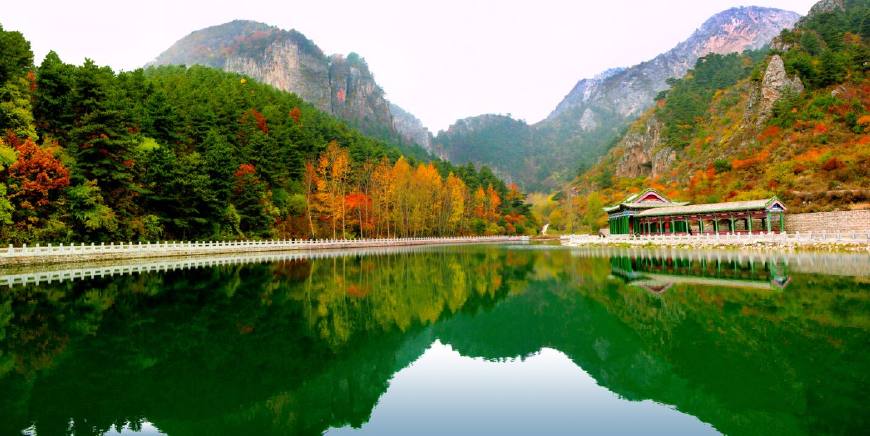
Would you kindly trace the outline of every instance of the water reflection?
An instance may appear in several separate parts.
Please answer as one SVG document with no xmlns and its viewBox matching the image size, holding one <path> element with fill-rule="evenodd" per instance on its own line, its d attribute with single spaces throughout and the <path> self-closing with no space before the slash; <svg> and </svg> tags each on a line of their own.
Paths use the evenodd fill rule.
<svg viewBox="0 0 870 436">
<path fill-rule="evenodd" d="M 612 273 L 630 284 L 657 294 L 663 293 L 678 283 L 706 286 L 720 286 L 742 288 L 769 289 L 783 289 L 791 280 L 787 273 L 788 267 L 784 261 L 773 258 L 757 263 L 751 258 L 742 264 L 739 259 L 705 258 L 695 260 L 687 258 L 645 256 L 641 257 L 613 256 L 610 260 Z"/>
<path fill-rule="evenodd" d="M 333 429 L 326 434 L 417 435 L 483 434 L 516 435 L 555 434 L 575 434 L 580 430 L 588 434 L 636 434 L 699 435 L 717 433 L 711 426 L 667 406 L 650 401 L 631 401 L 618 397 L 600 385 L 562 352 L 547 347 L 524 359 L 502 359 L 497 361 L 466 357 L 437 340 L 420 358 L 394 376 L 386 393 L 381 398 L 370 420 L 360 429 L 349 428 Z M 630 416 L 634 419 L 619 419 Z"/>
<path fill-rule="evenodd" d="M 737 263 L 737 273 L 725 272 L 732 263 L 686 265 L 670 260 L 642 260 L 556 248 L 476 246 L 293 259 L 274 262 L 184 269 L 13 287 L 0 293 L 0 434 L 16 434 L 27 428 L 38 434 L 96 434 L 148 424 L 166 434 L 318 434 L 324 431 L 399 429 L 408 407 L 416 406 L 418 432 L 448 403 L 462 404 L 459 434 L 501 420 L 502 428 L 524 428 L 518 422 L 535 423 L 535 433 L 614 433 L 630 424 L 665 431 L 694 433 L 712 429 L 731 434 L 862 433 L 868 426 L 863 405 L 870 365 L 870 285 L 865 277 L 812 274 L 796 260 Z M 665 275 L 671 283 L 666 293 L 654 295 L 617 276 L 627 263 L 636 273 Z M 590 420 L 574 420 L 592 399 L 603 405 L 595 428 Z M 729 282 L 775 281 L 787 276 L 785 289 L 729 286 Z M 437 392 L 424 390 L 419 383 L 435 379 Z M 679 281 L 698 274 L 715 282 Z M 856 268 L 861 261 L 850 257 L 838 263 Z M 498 369 L 503 363 L 519 373 Z M 474 384 L 487 376 L 491 384 Z"/>
</svg>

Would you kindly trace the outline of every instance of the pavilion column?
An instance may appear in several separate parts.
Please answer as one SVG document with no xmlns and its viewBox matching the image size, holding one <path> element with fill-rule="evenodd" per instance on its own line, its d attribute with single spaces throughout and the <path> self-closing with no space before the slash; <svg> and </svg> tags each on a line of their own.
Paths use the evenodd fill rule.
<svg viewBox="0 0 870 436">
<path fill-rule="evenodd" d="M 675 220 L 672 218 L 670 221 L 670 229 L 672 234 L 675 234 L 676 231 L 675 226 Z"/>
<path fill-rule="evenodd" d="M 770 233 L 772 229 L 771 221 L 771 217 L 770 213 L 767 213 L 766 216 L 766 220 L 765 218 L 767 232 Z"/>
<path fill-rule="evenodd" d="M 701 218 L 698 219 L 699 227 L 699 233 L 704 233 L 704 226 L 703 219 Z"/>
<path fill-rule="evenodd" d="M 751 234 L 752 230 L 752 217 L 749 213 L 746 219 L 747 225 L 747 229 L 750 234 Z"/>
<path fill-rule="evenodd" d="M 714 230 L 715 233 L 719 233 L 719 222 L 718 217 L 716 218 L 714 218 L 713 226 Z"/>
<path fill-rule="evenodd" d="M 780 213 L 779 215 L 780 227 L 780 233 L 784 233 L 784 213 Z"/>
<path fill-rule="evenodd" d="M 731 233 L 735 233 L 735 221 L 733 216 L 734 215 L 730 216 L 730 231 Z"/>
</svg>

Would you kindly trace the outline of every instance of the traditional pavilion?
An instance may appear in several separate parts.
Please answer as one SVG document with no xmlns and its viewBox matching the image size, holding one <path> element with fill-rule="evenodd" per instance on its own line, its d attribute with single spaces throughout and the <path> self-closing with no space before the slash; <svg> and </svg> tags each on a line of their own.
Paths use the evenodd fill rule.
<svg viewBox="0 0 870 436">
<path fill-rule="evenodd" d="M 673 202 L 654 189 L 648 189 L 640 193 L 631 195 L 619 204 L 604 209 L 609 219 L 610 234 L 637 234 L 641 235 L 674 234 L 756 233 L 784 231 L 784 214 L 787 208 L 775 197 L 757 200 L 691 205 L 685 202 Z"/>
</svg>

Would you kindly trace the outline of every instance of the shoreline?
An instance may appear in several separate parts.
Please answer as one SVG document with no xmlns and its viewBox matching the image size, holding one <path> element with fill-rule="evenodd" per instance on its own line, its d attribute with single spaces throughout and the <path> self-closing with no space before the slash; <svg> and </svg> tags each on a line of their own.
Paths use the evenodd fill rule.
<svg viewBox="0 0 870 436">
<path fill-rule="evenodd" d="M 484 237 L 368 239 L 358 240 L 301 240 L 255 241 L 187 242 L 173 242 L 97 245 L 61 245 L 9 247 L 5 250 L 0 249 L 0 268 L 33 265 L 43 265 L 124 260 L 203 256 L 223 254 L 269 253 L 366 248 L 425 246 L 441 246 L 489 243 L 528 242 L 529 236 L 490 236 Z"/>
<path fill-rule="evenodd" d="M 563 235 L 560 240 L 561 245 L 569 247 L 610 247 L 623 248 L 644 247 L 648 248 L 665 247 L 684 249 L 692 249 L 747 250 L 773 252 L 821 252 L 870 253 L 870 232 L 832 233 L 823 232 L 802 234 L 771 233 L 750 235 L 742 234 L 680 235 L 631 236 L 621 237 L 600 237 L 593 235 Z"/>
</svg>

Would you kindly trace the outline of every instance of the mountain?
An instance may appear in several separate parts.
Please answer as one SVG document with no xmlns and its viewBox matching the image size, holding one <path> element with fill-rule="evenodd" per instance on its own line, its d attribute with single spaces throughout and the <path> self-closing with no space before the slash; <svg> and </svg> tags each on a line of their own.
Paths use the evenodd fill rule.
<svg viewBox="0 0 870 436">
<path fill-rule="evenodd" d="M 552 189 L 576 175 L 579 168 L 587 167 L 605 153 L 629 123 L 651 105 L 656 95 L 667 88 L 669 79 L 683 76 L 699 57 L 712 53 L 723 54 L 761 48 L 783 29 L 791 27 L 800 17 L 796 13 L 777 9 L 756 7 L 741 7 L 726 10 L 711 17 L 687 39 L 668 51 L 650 60 L 631 67 L 610 69 L 593 78 L 580 80 L 546 119 L 534 125 L 526 125 L 526 132 L 520 136 L 529 140 L 520 144 L 516 141 L 480 143 L 473 140 L 483 137 L 499 138 L 506 135 L 488 131 L 499 129 L 504 123 L 493 117 L 494 125 L 476 123 L 472 133 L 475 138 L 466 140 L 463 134 L 451 128 L 435 137 L 435 149 L 441 149 L 446 158 L 462 163 L 466 160 L 492 166 L 500 173 L 512 175 L 525 189 Z M 520 155 L 519 159 L 509 160 L 499 157 Z M 488 156 L 495 156 L 494 160 L 484 159 Z"/>
<path fill-rule="evenodd" d="M 614 202 L 649 185 L 676 199 L 698 203 L 741 200 L 779 196 L 793 213 L 870 207 L 870 186 L 866 177 L 870 159 L 870 81 L 867 77 L 870 33 L 870 2 L 866 0 L 822 0 L 790 30 L 785 30 L 771 42 L 772 52 L 704 56 L 682 79 L 671 81 L 670 89 L 660 94 L 655 106 L 645 111 L 597 164 L 580 176 L 574 185 L 577 212 L 600 220 L 601 214 L 592 212 L 601 205 Z M 592 229 L 597 227 L 594 219 L 586 224 Z"/>
<path fill-rule="evenodd" d="M 293 92 L 319 109 L 343 119 L 366 134 L 389 140 L 411 137 L 400 133 L 394 123 L 390 106 L 364 59 L 356 53 L 328 56 L 313 42 L 297 31 L 283 29 L 253 21 L 236 20 L 231 22 L 195 31 L 178 41 L 156 58 L 151 65 L 203 65 L 245 75 L 285 91 Z"/>
</svg>

